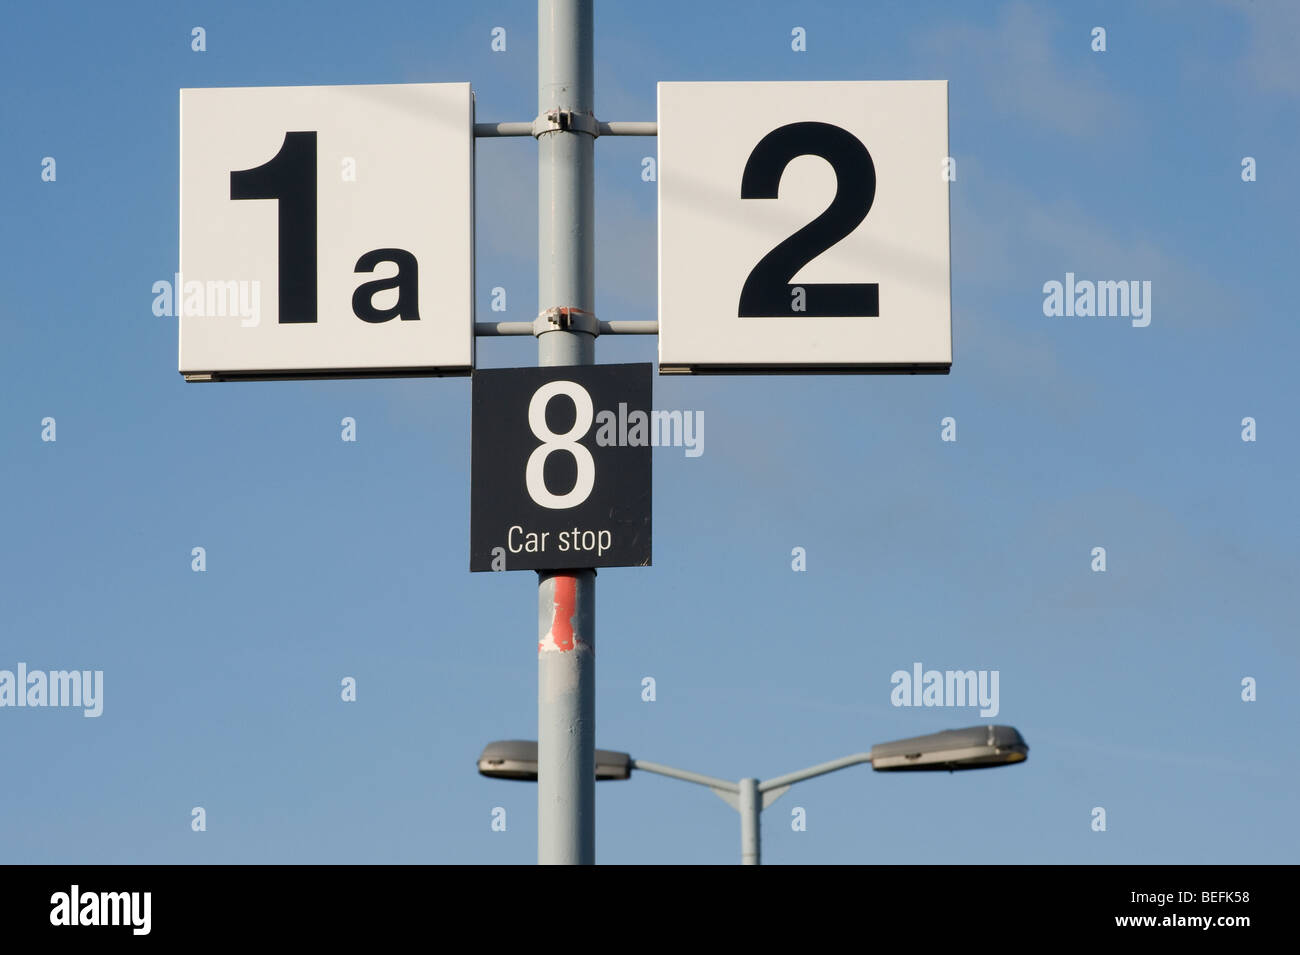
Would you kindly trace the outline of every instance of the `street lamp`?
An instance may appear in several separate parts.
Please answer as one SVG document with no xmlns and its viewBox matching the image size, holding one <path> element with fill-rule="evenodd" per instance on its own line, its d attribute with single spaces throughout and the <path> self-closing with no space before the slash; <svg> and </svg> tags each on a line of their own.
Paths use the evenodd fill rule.
<svg viewBox="0 0 1300 955">
<path fill-rule="evenodd" d="M 950 771 L 990 768 L 1026 761 L 1029 748 L 1015 727 L 988 725 L 946 731 L 872 746 L 871 752 L 855 754 L 765 781 L 747 778 L 734 782 L 633 758 L 625 752 L 596 750 L 596 781 L 628 779 L 634 769 L 707 786 L 741 815 L 742 864 L 760 865 L 760 813 L 798 782 L 869 761 L 876 771 Z M 489 743 L 478 760 L 478 771 L 486 777 L 527 781 L 537 781 L 537 746 L 536 741 L 511 740 Z"/>
<path fill-rule="evenodd" d="M 1021 762 L 1027 759 L 1028 746 L 1014 727 L 988 725 L 948 731 L 873 746 L 869 755 L 873 768 L 878 771 L 931 770 L 958 770 L 987 768 Z"/>
<path fill-rule="evenodd" d="M 478 770 L 482 775 L 494 778 L 536 782 L 538 777 L 537 741 L 509 740 L 490 743 L 478 759 Z M 624 780 L 630 777 L 632 759 L 629 754 L 597 749 L 595 755 L 597 781 L 610 780 Z"/>
</svg>

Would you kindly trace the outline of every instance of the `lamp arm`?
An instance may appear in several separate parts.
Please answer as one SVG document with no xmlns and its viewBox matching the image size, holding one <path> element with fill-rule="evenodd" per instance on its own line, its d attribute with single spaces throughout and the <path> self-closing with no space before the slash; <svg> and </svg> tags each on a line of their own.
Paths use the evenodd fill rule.
<svg viewBox="0 0 1300 955">
<path fill-rule="evenodd" d="M 640 770 L 706 786 L 712 789 L 733 793 L 739 793 L 739 786 L 734 782 L 678 769 L 660 764 L 631 758 L 630 765 L 632 769 Z"/>
<path fill-rule="evenodd" d="M 871 757 L 869 753 L 858 753 L 801 770 L 765 781 L 759 783 L 759 792 L 763 792 L 789 786 L 804 780 L 836 771 L 851 766 L 870 761 Z"/>
</svg>

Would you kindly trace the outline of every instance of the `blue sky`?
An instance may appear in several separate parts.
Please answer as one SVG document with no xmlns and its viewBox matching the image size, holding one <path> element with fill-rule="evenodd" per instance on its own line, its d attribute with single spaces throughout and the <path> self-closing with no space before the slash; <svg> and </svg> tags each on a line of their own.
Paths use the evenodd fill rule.
<svg viewBox="0 0 1300 955">
<path fill-rule="evenodd" d="M 654 567 L 602 570 L 597 590 L 597 745 L 712 775 L 771 777 L 897 738 L 982 722 L 974 709 L 892 707 L 890 674 L 911 667 L 999 670 L 1001 713 L 1032 746 L 1027 764 L 987 773 L 890 775 L 859 767 L 799 785 L 763 814 L 766 863 L 1241 863 L 1296 862 L 1297 476 L 1294 296 L 1299 15 L 1289 3 L 596 3 L 596 112 L 602 120 L 654 120 L 657 80 L 949 80 L 954 363 L 951 376 L 655 378 L 655 407 L 705 413 L 706 453 L 655 450 Z M 469 379 L 186 385 L 177 373 L 175 320 L 153 316 L 151 286 L 177 268 L 178 90 L 183 87 L 471 81 L 480 121 L 529 120 L 536 111 L 536 11 L 532 3 L 375 3 L 20 5 L 9 11 L 0 49 L 4 229 L 0 229 L 0 669 L 103 669 L 105 712 L 0 708 L 0 861 L 29 863 L 424 862 L 530 863 L 536 856 L 536 789 L 477 777 L 473 762 L 485 742 L 536 733 L 535 576 L 468 573 Z M 704 789 L 648 775 L 598 788 L 598 861 L 732 863 L 740 851 L 737 815 Z M 597 301 L 601 318 L 655 319 L 655 187 L 639 175 L 653 140 L 604 138 L 597 143 Z M 508 320 L 532 319 L 536 303 L 535 143 L 519 138 L 477 144 L 477 305 L 484 318 L 493 286 L 509 290 Z M 1044 317 L 1042 285 L 1065 276 L 1152 281 L 1152 323 Z M 534 341 L 479 340 L 481 367 L 534 365 Z M 653 361 L 653 338 L 600 338 L 598 362 Z M 339 441 L 341 417 L 357 419 L 357 443 Z M 191 547 L 206 547 L 208 571 L 190 572 Z M 191 27 L 207 29 L 207 52 L 190 51 Z M 958 441 L 940 442 L 942 417 L 957 419 Z M 507 28 L 507 52 L 490 51 L 492 27 Z M 357 702 L 340 701 L 342 677 L 357 679 Z M 1107 52 L 1090 50 L 1092 27 L 1107 29 Z M 1107 548 L 1106 573 L 1089 569 L 1094 546 Z M 190 831 L 193 806 L 207 810 L 207 832 Z M 807 548 L 807 572 L 791 572 L 794 546 Z M 792 27 L 807 30 L 807 52 L 790 50 Z M 57 181 L 41 181 L 42 157 L 56 157 Z M 1244 156 L 1257 159 L 1258 181 L 1241 181 Z M 1257 420 L 1258 441 L 1240 440 L 1244 416 Z M 57 419 L 57 442 L 40 440 L 44 417 Z M 1258 700 L 1241 701 L 1244 677 L 1258 680 Z M 507 809 L 507 831 L 490 829 L 495 806 Z M 641 701 L 644 676 L 656 679 L 657 700 Z M 1093 807 L 1106 809 L 1107 831 L 1092 831 Z"/>
</svg>

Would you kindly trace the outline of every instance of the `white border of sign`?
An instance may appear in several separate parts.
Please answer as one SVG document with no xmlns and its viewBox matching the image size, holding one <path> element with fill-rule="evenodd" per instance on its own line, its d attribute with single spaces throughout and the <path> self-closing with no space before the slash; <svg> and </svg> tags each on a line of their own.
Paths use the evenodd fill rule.
<svg viewBox="0 0 1300 955">
<path fill-rule="evenodd" d="M 741 82 L 659 83 L 658 90 L 659 326 L 660 373 L 812 373 L 821 372 L 948 373 L 952 357 L 947 102 L 947 81 L 896 82 Z M 864 218 L 840 214 L 852 230 L 828 246 L 809 241 L 796 259 L 805 263 L 788 279 L 790 290 L 816 285 L 876 285 L 879 314 L 798 314 L 799 299 L 781 289 L 787 313 L 740 317 L 740 292 L 765 255 L 846 197 L 853 187 L 872 196 Z M 768 165 L 778 169 L 779 194 L 772 198 L 742 198 L 742 181 L 761 143 L 778 130 L 801 124 L 828 126 L 854 146 L 839 173 L 822 153 L 798 152 Z"/>
<path fill-rule="evenodd" d="M 475 359 L 474 190 L 474 96 L 468 83 L 342 85 L 338 86 L 201 88 L 180 90 L 180 270 L 173 293 L 179 329 L 179 371 L 191 381 L 470 375 Z M 285 200 L 258 195 L 253 202 L 232 200 L 232 174 L 260 174 L 257 191 L 277 197 L 303 180 L 310 165 L 305 155 L 314 156 L 315 191 L 303 214 L 290 220 L 314 229 L 315 307 L 300 306 L 311 318 L 281 320 L 279 233 Z M 257 292 L 258 315 L 203 308 L 205 287 L 241 291 L 247 285 Z M 383 285 L 399 273 L 399 261 L 410 261 L 399 274 L 417 279 L 399 315 L 397 290 Z M 363 290 L 361 307 L 353 302 L 359 288 L 378 281 L 378 290 Z M 290 154 L 289 135 L 298 136 L 299 152 Z M 295 201 L 306 204 L 306 190 Z"/>
</svg>

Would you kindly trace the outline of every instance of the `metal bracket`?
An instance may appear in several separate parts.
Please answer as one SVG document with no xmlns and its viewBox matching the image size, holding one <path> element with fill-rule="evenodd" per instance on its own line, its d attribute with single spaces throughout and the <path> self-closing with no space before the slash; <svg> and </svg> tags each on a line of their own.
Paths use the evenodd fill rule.
<svg viewBox="0 0 1300 955">
<path fill-rule="evenodd" d="M 594 138 L 600 135 L 599 124 L 592 112 L 581 112 L 565 109 L 552 109 L 538 116 L 533 122 L 532 135 L 536 137 L 548 132 L 558 131 L 586 133 Z"/>
<path fill-rule="evenodd" d="M 521 121 L 474 124 L 474 136 L 480 138 L 536 136 L 542 132 L 575 130 L 581 132 L 587 132 L 596 137 L 604 135 L 625 136 L 657 136 L 657 122 L 629 121 L 604 122 L 595 120 L 593 114 L 554 110 L 531 121 Z"/>
<path fill-rule="evenodd" d="M 584 332 L 597 337 L 600 333 L 600 323 L 594 313 L 573 306 L 564 306 L 543 310 L 533 322 L 533 335 L 539 336 L 547 332 L 558 331 L 569 331 Z"/>
<path fill-rule="evenodd" d="M 721 799 L 735 810 L 739 811 L 740 806 L 738 794 L 714 787 L 710 787 L 712 791 Z"/>
</svg>

